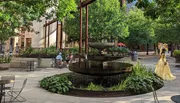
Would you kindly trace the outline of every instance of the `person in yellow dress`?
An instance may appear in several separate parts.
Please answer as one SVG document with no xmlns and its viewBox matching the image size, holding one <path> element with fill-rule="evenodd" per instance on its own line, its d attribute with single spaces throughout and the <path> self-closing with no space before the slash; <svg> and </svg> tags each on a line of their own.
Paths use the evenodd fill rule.
<svg viewBox="0 0 180 103">
<path fill-rule="evenodd" d="M 165 54 L 166 50 L 167 49 L 163 48 L 162 49 L 160 53 L 160 55 L 161 53 L 160 58 L 157 64 L 156 65 L 155 73 L 164 80 L 172 80 L 176 79 L 176 77 L 172 75 L 168 62 L 167 62 Z"/>
</svg>

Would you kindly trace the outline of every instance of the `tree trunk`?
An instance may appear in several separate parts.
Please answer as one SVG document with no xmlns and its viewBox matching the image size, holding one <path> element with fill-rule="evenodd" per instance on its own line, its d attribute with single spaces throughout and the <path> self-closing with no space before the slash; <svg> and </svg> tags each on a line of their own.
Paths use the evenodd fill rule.
<svg viewBox="0 0 180 103">
<path fill-rule="evenodd" d="M 125 5 L 125 0 L 120 0 L 120 7 L 123 7 L 124 3 Z"/>
<path fill-rule="evenodd" d="M 174 49 L 173 44 L 172 42 L 171 47 L 171 56 L 173 56 Z"/>
<path fill-rule="evenodd" d="M 149 55 L 149 44 L 147 42 L 147 51 L 146 55 Z"/>
<path fill-rule="evenodd" d="M 155 42 L 154 45 L 154 53 L 157 54 L 157 48 Z"/>
</svg>

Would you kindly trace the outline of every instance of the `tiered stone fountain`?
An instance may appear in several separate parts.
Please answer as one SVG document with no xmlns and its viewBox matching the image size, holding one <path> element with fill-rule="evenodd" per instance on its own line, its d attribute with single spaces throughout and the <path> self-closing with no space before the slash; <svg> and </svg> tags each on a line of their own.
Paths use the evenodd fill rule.
<svg viewBox="0 0 180 103">
<path fill-rule="evenodd" d="M 104 49 L 106 49 L 114 46 L 114 43 L 89 43 L 90 48 L 91 47 L 99 50 L 99 54 L 95 55 L 89 55 L 87 56 L 87 60 L 81 61 L 80 63 L 78 62 L 70 64 L 69 69 L 70 70 L 77 73 L 90 75 L 97 76 L 107 76 L 119 74 L 127 72 L 130 72 L 133 65 L 128 63 L 124 63 L 116 61 L 114 60 L 119 59 L 124 57 L 122 56 L 114 56 L 106 54 L 101 54 L 101 51 Z"/>
</svg>

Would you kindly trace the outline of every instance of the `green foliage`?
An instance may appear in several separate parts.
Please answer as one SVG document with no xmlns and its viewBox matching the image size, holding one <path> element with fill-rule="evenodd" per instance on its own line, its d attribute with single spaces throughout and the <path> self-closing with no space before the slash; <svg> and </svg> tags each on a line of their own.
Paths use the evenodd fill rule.
<svg viewBox="0 0 180 103">
<path fill-rule="evenodd" d="M 30 55 L 38 55 L 42 52 L 39 50 L 32 50 L 30 53 Z"/>
<path fill-rule="evenodd" d="M 95 0 L 97 1 L 88 7 L 92 9 L 89 9 L 89 29 L 90 37 L 96 41 L 101 41 L 102 39 L 106 39 L 110 41 L 115 40 L 113 39 L 117 40 L 118 37 L 122 37 L 123 38 L 128 36 L 129 35 L 128 28 L 126 21 L 126 16 L 124 12 L 120 10 L 119 3 L 119 1 L 117 0 Z"/>
<path fill-rule="evenodd" d="M 97 1 L 88 6 L 89 8 L 89 23 L 88 27 L 89 31 L 89 37 L 94 41 L 101 41 L 102 39 L 106 39 L 109 41 L 117 40 L 118 37 L 120 37 L 124 38 L 128 36 L 129 35 L 128 28 L 126 21 L 127 21 L 125 13 L 121 10 L 120 9 L 118 0 L 95 0 Z M 78 12 L 74 14 L 75 16 L 76 17 L 72 19 L 68 18 L 65 19 L 65 31 L 69 38 L 69 42 L 76 41 L 80 40 L 79 39 L 79 12 Z M 83 30 L 85 30 L 85 23 L 83 22 L 83 26 Z M 84 21 L 85 20 L 85 16 L 83 16 L 83 21 Z M 83 14 L 85 14 L 85 11 L 83 11 Z M 84 38 L 83 36 L 83 40 L 85 40 Z"/>
<path fill-rule="evenodd" d="M 58 53 L 55 46 L 50 46 L 47 50 L 47 55 L 54 57 L 58 55 Z"/>
<path fill-rule="evenodd" d="M 74 54 L 78 53 L 79 52 L 79 48 L 77 47 L 73 47 L 75 48 L 70 48 L 70 50 L 68 50 Z"/>
<path fill-rule="evenodd" d="M 85 90 L 98 91 L 103 91 L 104 89 L 104 87 L 103 86 L 94 84 L 91 82 L 87 87 L 86 89 L 85 87 Z"/>
<path fill-rule="evenodd" d="M 139 64 L 135 64 L 137 65 L 133 67 L 133 71 L 131 75 L 127 78 L 126 85 L 126 87 L 127 85 L 126 90 L 131 91 L 137 93 L 145 93 L 149 91 L 152 91 L 152 89 L 151 87 L 159 88 L 158 87 L 163 85 L 163 80 L 157 76 L 151 71 L 148 71 L 146 67 L 138 63 Z"/>
<path fill-rule="evenodd" d="M 99 54 L 99 50 L 92 48 L 91 49 L 89 52 L 89 55 L 94 55 Z"/>
<path fill-rule="evenodd" d="M 72 83 L 68 80 L 67 76 L 63 75 L 54 75 L 54 76 L 43 78 L 40 82 L 40 86 L 45 89 L 51 92 L 58 93 L 63 93 L 68 92 L 71 87 L 72 87 Z"/>
<path fill-rule="evenodd" d="M 19 30 L 20 31 L 23 31 L 34 32 L 34 29 L 31 28 L 32 24 L 32 21 L 37 20 L 37 21 L 41 21 L 41 18 L 44 17 L 47 19 L 55 18 L 54 17 L 55 14 L 57 19 L 57 20 L 62 21 L 63 18 L 67 16 L 69 17 L 73 17 L 73 15 L 69 12 L 73 12 L 76 11 L 76 5 L 74 0 L 32 0 L 9 0 L 7 1 L 1 1 L 0 4 L 0 40 L 3 41 L 7 40 L 8 38 L 17 34 Z"/>
<path fill-rule="evenodd" d="M 75 2 L 75 0 L 58 0 L 58 4 L 56 6 L 55 4 L 55 9 L 56 15 L 59 21 L 62 21 L 63 18 L 69 16 L 67 17 L 73 18 L 74 17 L 72 13 L 70 12 L 75 12 L 77 10 L 77 6 Z"/>
<path fill-rule="evenodd" d="M 26 50 L 22 52 L 22 55 L 25 56 L 30 56 L 30 55 L 33 50 L 33 48 L 31 47 L 29 47 L 25 49 Z"/>
<path fill-rule="evenodd" d="M 127 48 L 123 47 L 110 47 L 112 48 L 108 48 L 108 52 L 109 50 L 113 55 L 114 52 L 118 52 L 119 55 L 124 55 L 129 53 L 131 51 Z"/>
<path fill-rule="evenodd" d="M 126 86 L 128 79 L 126 79 L 120 83 L 109 88 L 110 91 L 121 91 L 119 90 L 125 91 L 126 89 L 127 84 Z"/>
<path fill-rule="evenodd" d="M 173 56 L 177 57 L 175 56 L 180 56 L 180 50 L 174 50 L 173 55 Z"/>
<path fill-rule="evenodd" d="M 180 39 L 180 35 L 179 37 L 180 32 L 179 27 L 180 29 L 180 1 L 178 0 L 155 0 L 157 4 L 156 7 L 156 14 L 158 14 L 158 19 L 156 20 L 157 26 L 155 28 L 156 33 L 156 37 L 157 41 L 167 43 L 179 43 Z"/>
<path fill-rule="evenodd" d="M 147 19 L 144 15 L 144 12 L 142 10 L 135 8 L 131 10 L 130 10 L 128 14 L 128 21 L 129 31 L 130 33 L 128 38 L 126 39 L 125 40 L 130 47 L 132 47 L 139 44 L 144 44 L 152 42 L 154 35 L 155 35 L 153 25 L 153 21 L 151 19 Z"/>
<path fill-rule="evenodd" d="M 10 63 L 11 59 L 11 57 L 9 56 L 2 56 L 4 57 L 0 57 L 0 63 Z"/>
<path fill-rule="evenodd" d="M 48 48 L 44 48 L 40 50 L 38 50 L 31 48 L 31 47 L 26 49 L 26 50 L 21 53 L 21 56 L 26 57 L 43 57 L 41 58 L 45 57 L 49 57 L 54 58 L 58 55 L 58 53 L 55 46 L 51 46 Z"/>
</svg>

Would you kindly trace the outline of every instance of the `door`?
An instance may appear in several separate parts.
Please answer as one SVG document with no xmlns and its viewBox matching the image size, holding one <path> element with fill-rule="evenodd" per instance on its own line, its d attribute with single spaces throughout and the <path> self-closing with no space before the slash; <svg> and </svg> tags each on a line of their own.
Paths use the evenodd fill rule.
<svg viewBox="0 0 180 103">
<path fill-rule="evenodd" d="M 31 47 L 32 39 L 30 38 L 26 38 L 26 48 Z"/>
</svg>

